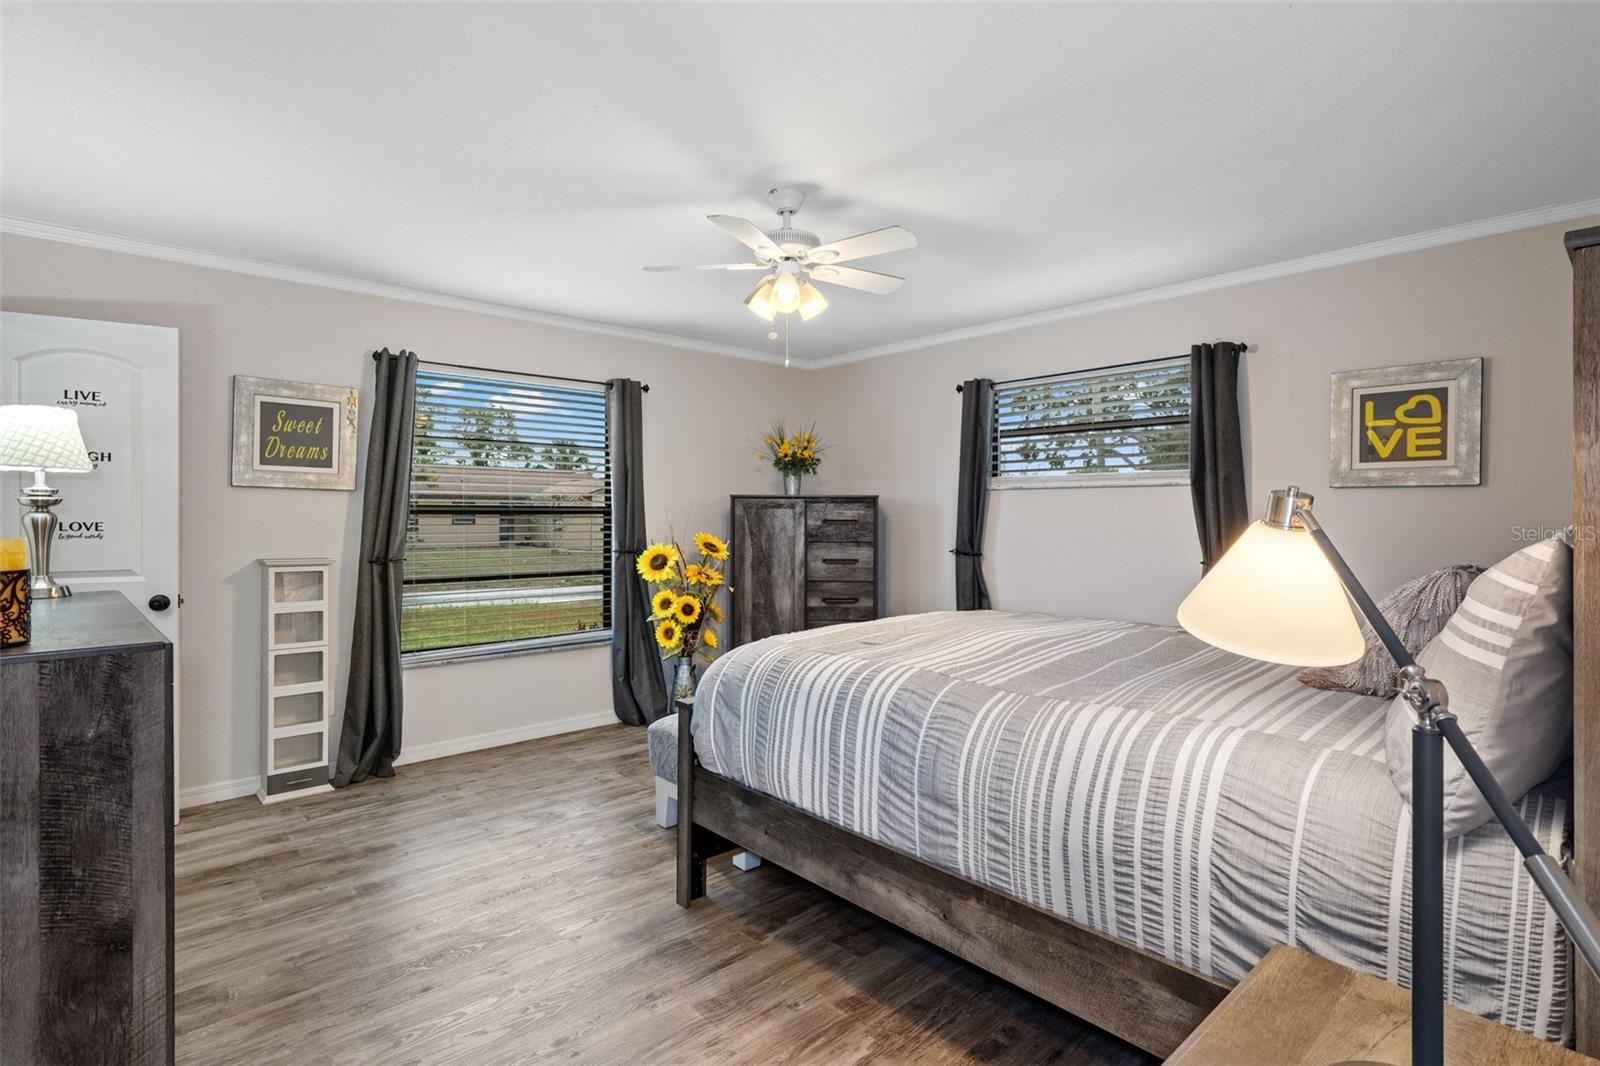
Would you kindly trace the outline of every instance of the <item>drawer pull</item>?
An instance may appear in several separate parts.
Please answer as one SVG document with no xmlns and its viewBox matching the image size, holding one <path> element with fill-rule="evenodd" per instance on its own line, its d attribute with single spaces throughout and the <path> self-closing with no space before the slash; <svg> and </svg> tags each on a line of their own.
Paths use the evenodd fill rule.
<svg viewBox="0 0 1600 1066">
<path fill-rule="evenodd" d="M 828 525 L 852 525 L 856 524 L 857 519 L 841 518 L 823 518 L 822 523 Z"/>
<path fill-rule="evenodd" d="M 839 558 L 824 558 L 820 561 L 826 565 L 854 565 L 860 561 L 855 558 Z"/>
<path fill-rule="evenodd" d="M 859 597 L 829 597 L 825 596 L 821 598 L 821 602 L 826 605 L 851 605 L 859 603 Z"/>
</svg>

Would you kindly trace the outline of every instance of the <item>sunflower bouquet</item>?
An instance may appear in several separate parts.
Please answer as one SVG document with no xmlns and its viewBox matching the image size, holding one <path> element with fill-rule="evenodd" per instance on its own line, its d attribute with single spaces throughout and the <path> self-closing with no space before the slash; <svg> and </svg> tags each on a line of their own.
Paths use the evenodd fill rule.
<svg viewBox="0 0 1600 1066">
<path fill-rule="evenodd" d="M 814 432 L 815 426 L 791 433 L 787 431 L 783 423 L 779 422 L 763 438 L 764 449 L 757 457 L 767 461 L 783 474 L 815 474 L 820 467 L 823 447 Z"/>
<path fill-rule="evenodd" d="M 700 561 L 691 563 L 686 561 L 683 551 L 672 541 L 653 543 L 637 556 L 637 571 L 653 588 L 650 600 L 655 639 L 664 659 L 679 657 L 687 664 L 697 654 L 709 661 L 719 642 L 713 623 L 721 624 L 725 615 L 715 599 L 724 586 L 722 565 L 729 559 L 729 549 L 725 541 L 709 532 L 695 534 L 694 544 Z"/>
</svg>

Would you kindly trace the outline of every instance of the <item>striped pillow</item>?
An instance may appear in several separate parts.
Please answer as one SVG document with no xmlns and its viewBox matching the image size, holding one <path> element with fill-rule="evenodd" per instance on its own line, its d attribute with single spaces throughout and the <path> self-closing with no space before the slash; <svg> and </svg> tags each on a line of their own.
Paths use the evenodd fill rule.
<svg viewBox="0 0 1600 1066">
<path fill-rule="evenodd" d="M 1570 754 L 1572 719 L 1572 557 L 1569 545 L 1553 537 L 1516 552 L 1477 578 L 1443 630 L 1416 656 L 1424 669 L 1448 688 L 1450 708 L 1466 735 L 1511 800 L 1519 799 L 1527 790 L 1552 775 Z M 1444 805 L 1446 839 L 1469 831 L 1493 818 L 1491 810 L 1454 754 L 1445 748 Z M 1409 804 L 1411 788 L 1413 714 L 1404 699 L 1397 696 L 1387 713 L 1386 756 L 1394 784 Z"/>
</svg>

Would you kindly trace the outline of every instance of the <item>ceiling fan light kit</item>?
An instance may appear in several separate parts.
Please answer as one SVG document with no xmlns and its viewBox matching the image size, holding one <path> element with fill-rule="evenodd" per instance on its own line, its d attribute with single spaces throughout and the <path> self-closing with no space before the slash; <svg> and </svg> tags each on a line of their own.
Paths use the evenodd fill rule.
<svg viewBox="0 0 1600 1066">
<path fill-rule="evenodd" d="M 804 191 L 791 187 L 780 187 L 769 190 L 769 202 L 780 217 L 780 227 L 766 232 L 749 220 L 727 215 L 707 215 L 709 220 L 755 253 L 756 262 L 679 266 L 646 266 L 649 271 L 694 270 L 763 270 L 770 271 L 743 301 L 750 311 L 769 323 L 779 314 L 797 313 L 808 323 L 829 306 L 812 282 L 842 285 L 879 296 L 895 292 L 905 280 L 901 277 L 834 264 L 916 247 L 918 239 L 902 227 L 892 226 L 823 244 L 815 234 L 794 228 L 793 217 L 804 202 Z"/>
</svg>

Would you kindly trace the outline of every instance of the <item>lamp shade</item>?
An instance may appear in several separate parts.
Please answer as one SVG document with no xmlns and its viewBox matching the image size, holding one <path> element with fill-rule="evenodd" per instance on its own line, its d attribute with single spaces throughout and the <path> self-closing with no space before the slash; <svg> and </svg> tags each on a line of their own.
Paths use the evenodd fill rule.
<svg viewBox="0 0 1600 1066">
<path fill-rule="evenodd" d="M 69 409 L 43 405 L 0 405 L 0 470 L 18 471 L 87 472 L 93 469 L 80 431 L 77 413 Z"/>
<path fill-rule="evenodd" d="M 1301 528 L 1286 529 L 1260 521 L 1253 522 L 1180 605 L 1177 615 L 1181 627 L 1200 639 L 1229 652 L 1261 660 L 1295 666 L 1333 666 L 1354 662 L 1366 652 L 1364 638 L 1340 579 L 1311 534 Z"/>
<path fill-rule="evenodd" d="M 803 321 L 810 321 L 822 312 L 828 306 L 827 302 L 816 288 L 808 281 L 803 281 L 800 287 L 800 301 L 798 309 Z"/>
<path fill-rule="evenodd" d="M 768 274 L 756 287 L 745 300 L 746 306 L 754 313 L 766 321 L 771 322 L 776 317 L 777 311 L 772 302 L 773 276 Z"/>
<path fill-rule="evenodd" d="M 784 313 L 791 313 L 799 309 L 801 298 L 800 284 L 795 274 L 788 272 L 779 272 L 774 280 L 771 295 L 772 304 L 777 311 Z"/>
</svg>

